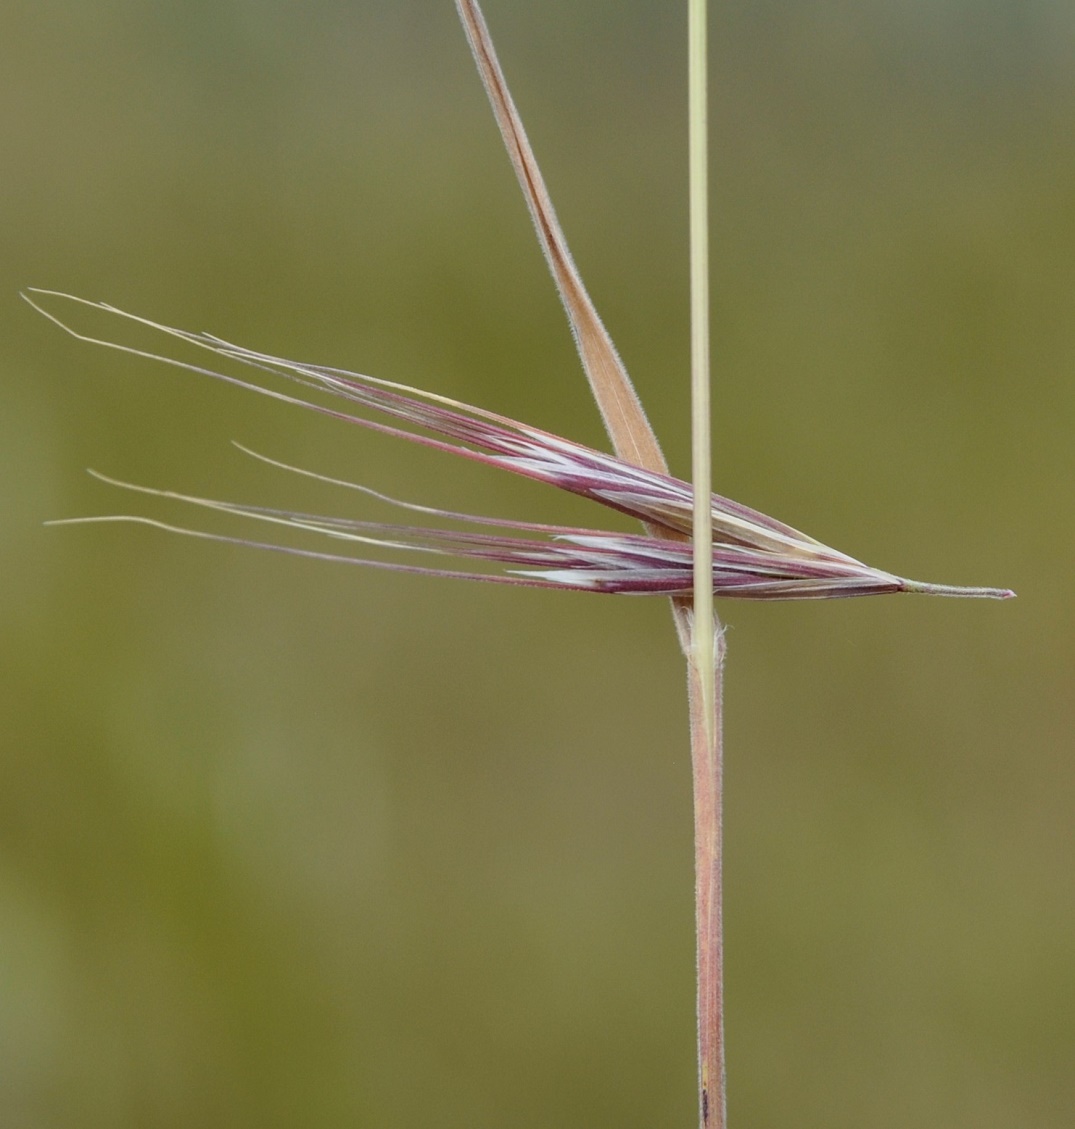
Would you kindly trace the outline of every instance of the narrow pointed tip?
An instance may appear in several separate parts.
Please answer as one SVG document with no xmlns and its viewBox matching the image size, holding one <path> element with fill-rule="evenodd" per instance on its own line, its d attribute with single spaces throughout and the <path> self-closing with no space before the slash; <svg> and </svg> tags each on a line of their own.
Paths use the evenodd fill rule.
<svg viewBox="0 0 1075 1129">
<path fill-rule="evenodd" d="M 959 598 L 984 598 L 1005 600 L 1015 598 L 1017 594 L 1013 590 L 1009 589 L 986 587 L 968 587 L 902 580 L 902 591 Z"/>
</svg>

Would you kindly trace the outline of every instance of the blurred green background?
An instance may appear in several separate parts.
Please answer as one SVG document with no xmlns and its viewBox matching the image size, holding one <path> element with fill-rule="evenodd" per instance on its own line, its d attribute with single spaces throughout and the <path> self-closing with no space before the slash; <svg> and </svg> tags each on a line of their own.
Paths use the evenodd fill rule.
<svg viewBox="0 0 1075 1129">
<path fill-rule="evenodd" d="M 691 814 L 682 668 L 664 602 L 532 593 L 321 565 L 124 527 L 43 529 L 44 519 L 136 508 L 167 519 L 191 516 L 96 484 L 83 468 L 218 497 L 359 513 L 374 504 L 249 462 L 228 445 L 233 437 L 283 459 L 434 505 L 555 522 L 601 522 L 581 501 L 67 339 L 17 299 L 21 286 L 56 287 L 268 351 L 415 383 L 599 445 L 603 434 L 449 0 L 6 2 L 0 9 L 0 717 L 0 1122 L 8 1129 L 225 1126 L 682 1127 L 694 1122 Z M 727 604 L 727 1020 L 732 1124 L 824 1129 L 1066 1127 L 1075 1123 L 1075 958 L 1072 521 L 1075 327 L 1075 8 L 1046 0 L 752 3 L 714 6 L 716 486 L 876 565 L 922 579 L 1015 587 L 1011 605 L 891 597 L 804 606 Z M 684 3 L 488 0 L 487 17 L 580 266 L 680 474 L 688 469 Z"/>
</svg>

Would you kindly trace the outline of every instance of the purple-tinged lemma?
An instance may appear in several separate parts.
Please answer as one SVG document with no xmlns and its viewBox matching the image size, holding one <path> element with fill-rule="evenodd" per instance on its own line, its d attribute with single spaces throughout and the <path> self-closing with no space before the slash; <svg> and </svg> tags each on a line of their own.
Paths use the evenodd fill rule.
<svg viewBox="0 0 1075 1129">
<path fill-rule="evenodd" d="M 621 594 L 689 595 L 692 589 L 691 484 L 493 413 L 424 391 L 335 368 L 293 362 L 231 344 L 214 336 L 170 328 L 99 303 L 50 291 L 32 290 L 25 296 L 32 305 L 75 337 L 184 368 L 352 423 L 541 481 L 641 520 L 650 532 L 634 534 L 493 519 L 398 502 L 365 487 L 352 487 L 368 495 L 437 518 L 496 528 L 499 532 L 470 532 L 315 515 L 207 499 L 131 485 L 98 474 L 113 485 L 382 550 L 412 550 L 492 563 L 502 570 L 485 572 L 435 568 L 226 537 L 130 515 L 72 519 L 76 521 L 131 521 L 192 535 L 379 568 L 534 587 Z M 716 596 L 758 599 L 821 599 L 904 592 L 963 597 L 1009 598 L 1015 594 L 1006 589 L 941 585 L 908 580 L 866 565 L 758 511 L 713 494 L 714 592 Z M 48 300 L 74 303 L 116 316 L 299 385 L 309 391 L 319 390 L 431 435 L 362 416 L 238 376 L 80 333 L 41 303 Z M 316 475 L 312 476 L 339 485 L 352 485 Z"/>
</svg>

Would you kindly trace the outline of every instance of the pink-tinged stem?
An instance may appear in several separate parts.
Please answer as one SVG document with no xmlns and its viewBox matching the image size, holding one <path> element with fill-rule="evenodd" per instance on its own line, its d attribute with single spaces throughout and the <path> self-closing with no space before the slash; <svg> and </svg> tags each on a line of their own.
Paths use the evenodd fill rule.
<svg viewBox="0 0 1075 1129">
<path fill-rule="evenodd" d="M 722 631 L 715 637 L 714 724 L 711 731 L 705 722 L 700 669 L 691 661 L 688 668 L 694 801 L 697 963 L 697 1000 L 700 1126 L 704 1129 L 726 1129 L 726 1091 L 723 1014 L 722 840 L 722 782 L 723 778 L 722 733 L 723 711 L 722 691 L 725 645 Z M 707 629 L 701 624 L 695 624 L 695 630 Z"/>
</svg>

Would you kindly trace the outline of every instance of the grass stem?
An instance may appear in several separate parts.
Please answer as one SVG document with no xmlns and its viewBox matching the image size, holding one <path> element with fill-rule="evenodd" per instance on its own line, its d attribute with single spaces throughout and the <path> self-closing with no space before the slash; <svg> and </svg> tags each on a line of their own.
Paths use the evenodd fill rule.
<svg viewBox="0 0 1075 1129">
<path fill-rule="evenodd" d="M 723 1029 L 722 844 L 722 777 L 721 696 L 724 643 L 713 605 L 712 461 L 711 448 L 709 295 L 707 56 L 707 0 L 689 0 L 689 174 L 690 226 L 693 543 L 693 617 L 688 662 L 695 838 L 699 1108 L 701 1129 L 725 1129 L 726 1113 Z"/>
</svg>

